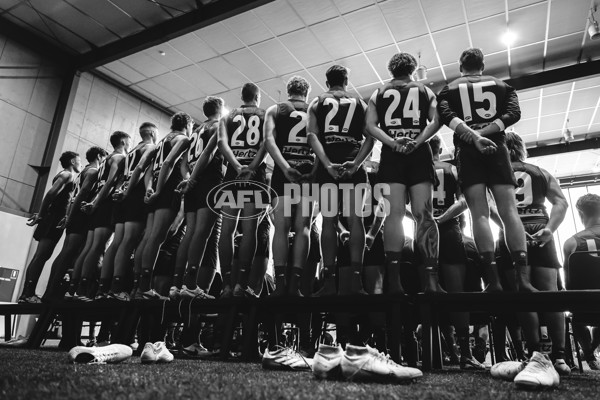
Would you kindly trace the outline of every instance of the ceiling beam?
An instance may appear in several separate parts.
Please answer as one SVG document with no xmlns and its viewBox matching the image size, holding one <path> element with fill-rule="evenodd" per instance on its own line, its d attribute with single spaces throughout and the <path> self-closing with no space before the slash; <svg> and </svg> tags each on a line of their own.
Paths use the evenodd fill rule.
<svg viewBox="0 0 600 400">
<path fill-rule="evenodd" d="M 76 67 L 83 72 L 122 58 L 210 25 L 271 2 L 275 0 L 220 0 L 200 7 L 195 10 L 174 18 L 135 34 L 88 52 L 78 57 L 76 61 Z"/>
<path fill-rule="evenodd" d="M 600 136 L 587 139 L 565 143 L 566 142 L 551 145 L 539 146 L 541 145 L 531 148 L 527 148 L 527 150 L 529 157 L 536 157 L 552 155 L 556 154 L 580 151 L 595 149 L 600 148 Z M 592 133 L 593 134 L 600 134 L 600 132 Z"/>
<path fill-rule="evenodd" d="M 75 59 L 74 55 L 66 51 L 47 39 L 28 30 L 4 18 L 0 18 L 0 32 L 12 40 L 23 45 L 33 50 L 38 54 L 45 57 L 59 65 L 68 66 L 73 65 Z"/>
<path fill-rule="evenodd" d="M 597 75 L 600 71 L 600 60 L 595 60 L 550 70 L 505 80 L 505 82 L 517 90 L 521 90 L 544 86 L 561 82 Z"/>
</svg>

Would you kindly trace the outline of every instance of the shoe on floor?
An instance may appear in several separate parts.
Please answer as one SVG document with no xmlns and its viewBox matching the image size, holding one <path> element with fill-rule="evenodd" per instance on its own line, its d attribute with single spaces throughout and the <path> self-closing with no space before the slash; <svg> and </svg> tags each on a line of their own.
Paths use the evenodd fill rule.
<svg viewBox="0 0 600 400">
<path fill-rule="evenodd" d="M 244 295 L 246 298 L 250 298 L 257 299 L 260 297 L 252 288 L 248 286 L 244 291 Z"/>
<path fill-rule="evenodd" d="M 18 303 L 25 304 L 41 304 L 42 302 L 41 298 L 40 297 L 36 295 L 31 295 L 33 296 L 23 297 L 19 298 Z"/>
<path fill-rule="evenodd" d="M 20 335 L 17 337 L 5 342 L 0 342 L 0 347 L 25 347 L 28 341 L 28 337 Z"/>
<path fill-rule="evenodd" d="M 180 293 L 180 297 L 182 298 L 195 299 L 214 299 L 214 297 L 206 293 L 204 290 L 197 286 L 195 289 L 190 289 L 185 286 L 187 285 L 183 285 L 181 290 Z"/>
<path fill-rule="evenodd" d="M 368 346 L 363 347 L 359 346 L 347 345 L 346 350 L 341 362 L 342 375 L 349 380 L 360 380 L 394 382 L 405 381 L 409 381 L 423 376 L 419 369 L 401 366 L 390 359 L 388 355 L 381 353 L 377 350 Z"/>
<path fill-rule="evenodd" d="M 175 286 L 171 286 L 169 290 L 169 295 L 168 297 L 172 300 L 178 300 L 180 296 L 181 289 L 180 289 Z"/>
<path fill-rule="evenodd" d="M 156 363 L 169 363 L 173 361 L 174 357 L 172 353 L 168 350 L 164 342 L 159 342 L 153 343 L 147 342 L 141 354 L 141 363 L 145 364 Z"/>
<path fill-rule="evenodd" d="M 112 344 L 101 347 L 94 347 L 76 346 L 69 351 L 68 356 L 70 362 L 75 363 L 96 364 L 115 363 L 119 363 L 126 360 L 132 356 L 132 349 L 128 346 L 120 344 Z"/>
<path fill-rule="evenodd" d="M 341 363 L 344 353 L 343 349 L 339 346 L 331 346 L 323 344 L 320 344 L 318 350 L 313 359 L 313 368 L 312 366 L 313 374 L 318 378 L 323 379 L 342 378 L 341 369 Z"/>
<path fill-rule="evenodd" d="M 84 295 L 80 295 L 76 293 L 73 295 L 73 299 L 74 301 L 83 302 L 91 302 L 94 300 Z"/>
<path fill-rule="evenodd" d="M 63 298 L 66 301 L 70 301 L 74 299 L 74 295 L 69 292 L 66 292 Z"/>
<path fill-rule="evenodd" d="M 461 371 L 462 370 L 480 370 L 478 371 L 486 370 L 486 367 L 472 356 L 471 357 L 467 357 L 461 356 L 460 359 L 459 363 Z"/>
<path fill-rule="evenodd" d="M 532 356 L 523 370 L 515 377 L 514 382 L 518 388 L 529 389 L 538 389 L 555 387 L 559 385 L 560 379 L 558 374 L 548 356 L 539 352 L 533 352 Z"/>
<path fill-rule="evenodd" d="M 141 293 L 143 299 L 148 300 L 159 300 L 164 301 L 169 300 L 169 298 L 161 295 L 153 289 Z M 139 294 L 139 289 L 138 292 Z"/>
<path fill-rule="evenodd" d="M 243 287 L 239 284 L 236 284 L 233 291 L 233 297 L 244 297 L 245 295 L 245 289 L 247 289 Z"/>
<path fill-rule="evenodd" d="M 503 380 L 512 382 L 517 375 L 525 368 L 526 363 L 517 361 L 505 361 L 494 364 L 491 368 L 490 372 L 492 377 Z"/>
<path fill-rule="evenodd" d="M 313 360 L 305 357 L 298 352 L 291 348 L 280 348 L 280 349 L 270 352 L 267 348 L 263 355 L 262 362 L 262 366 L 264 369 L 277 370 L 300 371 L 310 371 L 312 368 Z"/>
<path fill-rule="evenodd" d="M 600 360 L 597 360 L 599 359 L 595 357 L 592 359 L 586 359 L 586 361 L 590 369 L 595 371 L 600 370 Z"/>
<path fill-rule="evenodd" d="M 188 357 L 197 358 L 208 358 L 212 356 L 212 353 L 199 343 L 195 343 L 191 345 L 186 347 L 182 347 L 182 354 Z"/>
<path fill-rule="evenodd" d="M 231 287 L 232 286 L 227 285 L 225 286 L 224 286 L 221 292 L 220 297 L 222 299 L 231 298 L 233 295 L 233 291 Z"/>
<path fill-rule="evenodd" d="M 130 296 L 128 292 L 122 291 L 124 292 L 113 293 L 111 294 L 111 298 L 119 301 L 128 302 L 131 300 Z"/>
<path fill-rule="evenodd" d="M 570 375 L 571 371 L 571 369 L 567 364 L 564 359 L 556 359 L 554 363 L 554 367 L 558 374 L 562 376 L 566 376 Z"/>
</svg>

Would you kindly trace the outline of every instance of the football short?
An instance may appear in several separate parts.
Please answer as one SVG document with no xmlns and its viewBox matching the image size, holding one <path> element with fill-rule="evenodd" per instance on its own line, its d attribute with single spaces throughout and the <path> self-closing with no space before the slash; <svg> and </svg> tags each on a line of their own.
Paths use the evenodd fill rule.
<svg viewBox="0 0 600 400">
<path fill-rule="evenodd" d="M 85 235 L 88 230 L 89 225 L 91 220 L 91 216 L 83 213 L 80 209 L 73 209 L 71 212 L 71 218 L 69 222 L 66 227 L 66 235 L 74 234 L 81 235 Z"/>
<path fill-rule="evenodd" d="M 457 161 L 457 166 L 460 189 L 464 189 L 476 184 L 484 184 L 488 187 L 495 185 L 509 185 L 518 186 L 513 173 L 508 150 L 505 143 L 505 134 L 501 132 L 486 137 L 493 141 L 497 146 L 497 150 L 492 154 L 482 154 L 474 145 L 465 143 L 465 142 L 455 137 L 454 141 L 455 147 L 455 157 Z"/>
<path fill-rule="evenodd" d="M 437 180 L 431 148 L 427 145 L 423 145 L 412 153 L 407 155 L 392 152 L 385 149 L 382 152 L 381 159 L 377 176 L 377 181 L 383 183 L 397 183 L 402 184 L 408 187 L 424 182 L 429 182 L 435 185 Z"/>
<path fill-rule="evenodd" d="M 178 212 L 180 208 L 181 202 L 181 195 L 176 190 L 182 179 L 181 178 L 180 174 L 172 174 L 176 176 L 170 177 L 167 181 L 158 197 L 153 204 L 148 207 L 149 211 L 152 212 L 161 209 L 169 209 L 173 211 Z"/>
<path fill-rule="evenodd" d="M 462 233 L 460 229 L 459 220 L 456 218 L 439 225 L 438 224 L 439 236 L 439 260 L 440 266 L 451 264 L 466 264 L 466 254 L 464 246 Z"/>
<path fill-rule="evenodd" d="M 65 215 L 65 210 L 57 210 L 57 213 L 50 210 L 38 223 L 34 232 L 33 238 L 37 241 L 44 239 L 49 239 L 57 242 L 61 237 L 65 229 L 56 228 Z"/>
<path fill-rule="evenodd" d="M 527 248 L 529 265 L 533 268 L 543 268 L 560 269 L 561 265 L 557 255 L 554 239 L 550 240 L 543 248 L 534 243 L 531 243 L 528 239 L 528 244 Z M 512 269 L 514 268 L 510 252 L 505 243 L 504 237 L 501 233 L 499 240 L 499 256 L 497 262 L 500 267 L 504 269 Z M 545 224 L 525 224 L 524 227 L 526 233 L 532 235 L 545 227 Z"/>
<path fill-rule="evenodd" d="M 145 186 L 140 184 L 133 191 L 127 198 L 120 203 L 115 203 L 115 211 L 114 213 L 115 223 L 136 222 L 145 223 L 148 212 L 148 207 L 144 201 L 145 193 Z"/>
<path fill-rule="evenodd" d="M 91 216 L 91 221 L 89 229 L 93 230 L 97 228 L 114 228 L 113 219 L 113 214 L 115 207 L 115 203 L 110 199 L 106 199 L 101 202 L 99 206 Z"/>
<path fill-rule="evenodd" d="M 188 192 L 184 195 L 184 210 L 186 213 L 191 212 L 195 212 L 204 208 L 209 207 L 209 201 L 211 202 L 210 206 L 214 206 L 213 198 L 209 199 L 209 194 L 213 188 L 214 188 L 223 182 L 215 179 L 206 181 L 202 180 L 198 181 L 192 190 Z"/>
<path fill-rule="evenodd" d="M 273 173 L 271 180 L 271 188 L 277 196 L 283 196 L 285 192 L 285 184 L 289 183 L 289 180 L 285 176 L 282 170 L 276 165 L 275 165 Z M 314 165 L 306 162 L 299 164 L 295 167 L 290 161 L 290 165 L 296 169 L 302 174 L 307 174 L 311 172 Z"/>
<path fill-rule="evenodd" d="M 381 266 L 385 265 L 385 255 L 383 241 L 383 236 L 381 230 L 375 238 L 373 243 L 370 249 L 368 251 L 365 247 L 365 251 L 363 259 L 363 266 Z"/>
</svg>

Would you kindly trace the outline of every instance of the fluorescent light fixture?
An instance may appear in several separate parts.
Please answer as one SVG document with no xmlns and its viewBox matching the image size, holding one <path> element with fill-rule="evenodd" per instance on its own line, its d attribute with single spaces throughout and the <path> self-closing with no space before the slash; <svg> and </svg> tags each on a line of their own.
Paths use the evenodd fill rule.
<svg viewBox="0 0 600 400">
<path fill-rule="evenodd" d="M 515 33 L 509 30 L 508 30 L 502 35 L 501 40 L 506 46 L 510 47 L 516 41 L 517 37 Z"/>
</svg>

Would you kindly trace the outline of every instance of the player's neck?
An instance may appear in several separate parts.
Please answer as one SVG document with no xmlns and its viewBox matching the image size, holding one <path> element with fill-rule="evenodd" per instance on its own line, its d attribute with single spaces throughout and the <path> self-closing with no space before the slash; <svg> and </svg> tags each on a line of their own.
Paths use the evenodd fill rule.
<svg viewBox="0 0 600 400">
<path fill-rule="evenodd" d="M 600 230 L 600 218 L 598 219 L 593 219 L 589 221 L 585 224 L 585 228 L 589 230 Z"/>
<path fill-rule="evenodd" d="M 483 72 L 478 70 L 476 71 L 463 71 L 462 74 L 463 77 L 470 76 L 482 76 Z"/>
<path fill-rule="evenodd" d="M 124 146 L 119 146 L 114 149 L 113 154 L 124 154 L 125 152 Z"/>
<path fill-rule="evenodd" d="M 249 102 L 245 102 L 241 105 L 243 106 L 248 107 L 258 107 L 258 102 L 256 101 L 253 101 Z"/>
<path fill-rule="evenodd" d="M 299 101 L 306 102 L 306 97 L 299 95 L 291 95 L 288 97 L 288 101 Z"/>
<path fill-rule="evenodd" d="M 407 75 L 403 75 L 405 76 L 392 77 L 394 78 L 391 80 L 398 82 L 398 81 L 406 83 L 409 83 L 413 81 L 411 77 Z"/>
<path fill-rule="evenodd" d="M 346 87 L 342 85 L 337 85 L 329 87 L 329 91 L 346 91 Z"/>
</svg>

